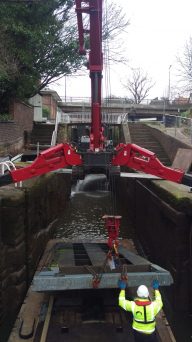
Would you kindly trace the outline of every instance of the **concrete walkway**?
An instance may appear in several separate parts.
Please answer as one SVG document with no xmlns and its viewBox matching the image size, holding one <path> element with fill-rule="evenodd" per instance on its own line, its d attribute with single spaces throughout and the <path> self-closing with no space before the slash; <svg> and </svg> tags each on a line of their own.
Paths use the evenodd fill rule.
<svg viewBox="0 0 192 342">
<path fill-rule="evenodd" d="M 158 129 L 164 133 L 171 136 L 180 141 L 192 147 L 192 137 L 185 135 L 182 131 L 182 127 L 180 128 L 170 127 L 166 127 L 162 125 L 158 126 L 155 126 L 151 125 L 151 127 Z"/>
<path fill-rule="evenodd" d="M 165 131 L 165 133 L 171 136 L 172 136 L 177 139 L 191 146 L 192 146 L 192 137 L 190 137 L 182 133 L 182 128 L 167 128 L 166 126 Z"/>
</svg>

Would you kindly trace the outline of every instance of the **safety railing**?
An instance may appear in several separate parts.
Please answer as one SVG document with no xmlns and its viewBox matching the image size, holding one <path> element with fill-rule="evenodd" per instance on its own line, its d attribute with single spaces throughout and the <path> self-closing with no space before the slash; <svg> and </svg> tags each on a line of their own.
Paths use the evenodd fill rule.
<svg viewBox="0 0 192 342">
<path fill-rule="evenodd" d="M 85 123 L 90 124 L 91 122 L 91 113 L 89 112 L 72 112 L 74 113 L 61 114 L 61 122 L 64 123 L 68 123 L 66 124 L 73 123 L 71 124 Z M 102 113 L 102 123 L 111 124 L 121 124 L 122 122 L 122 115 L 126 115 L 125 114 L 115 113 L 109 113 L 106 112 Z"/>
<path fill-rule="evenodd" d="M 134 102 L 126 98 L 104 98 L 103 100 L 102 98 L 101 105 L 104 107 L 112 107 L 116 106 L 118 107 L 122 107 L 126 105 L 131 105 L 131 106 L 135 105 Z M 74 105 L 81 106 L 91 106 L 91 98 L 89 97 L 66 97 L 60 96 L 62 104 L 71 105 L 76 106 Z M 140 103 L 143 105 L 149 105 L 151 101 L 152 100 L 147 100 Z"/>
<path fill-rule="evenodd" d="M 120 106 L 126 105 L 133 106 L 140 106 L 144 105 L 149 106 L 147 105 L 164 108 L 165 107 L 176 107 L 178 108 L 187 107 L 191 106 L 191 102 L 192 103 L 190 99 L 186 99 L 183 101 L 175 100 L 171 101 L 165 98 L 166 99 L 144 99 L 138 104 L 136 104 L 134 100 L 130 98 L 124 97 L 109 97 L 111 96 L 102 98 L 102 103 L 101 101 L 102 106 L 108 106 L 110 107 L 115 105 Z M 63 103 L 76 105 L 74 104 L 80 104 L 91 105 L 91 98 L 89 97 L 80 97 L 64 96 L 60 96 L 62 104 Z"/>
<path fill-rule="evenodd" d="M 163 120 L 162 124 L 163 126 L 163 130 L 168 134 L 186 143 L 191 145 L 192 143 L 192 119 L 179 115 L 174 115 L 166 114 L 163 116 Z"/>
<path fill-rule="evenodd" d="M 54 130 L 52 134 L 51 142 L 51 146 L 55 146 L 57 141 L 58 128 L 59 124 L 61 121 L 61 112 L 59 111 L 57 111 L 55 122 L 55 126 Z"/>
<path fill-rule="evenodd" d="M 16 167 L 12 161 L 9 160 L 7 161 L 0 162 L 0 171 L 1 175 L 4 175 L 7 170 L 10 171 L 13 169 L 16 170 Z M 18 182 L 20 183 L 15 183 L 15 187 L 22 187 L 22 181 Z"/>
</svg>

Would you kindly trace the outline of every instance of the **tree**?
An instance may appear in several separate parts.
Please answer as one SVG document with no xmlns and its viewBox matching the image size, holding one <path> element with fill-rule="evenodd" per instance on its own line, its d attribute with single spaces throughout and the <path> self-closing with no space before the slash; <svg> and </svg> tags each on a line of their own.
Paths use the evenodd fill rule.
<svg viewBox="0 0 192 342">
<path fill-rule="evenodd" d="M 122 85 L 127 89 L 132 96 L 134 103 L 137 104 L 141 103 L 149 94 L 150 89 L 154 86 L 154 85 L 151 80 L 148 76 L 147 73 L 143 73 L 140 68 L 132 68 L 131 71 L 132 71 L 132 75 L 131 76 L 126 82 L 126 83 Z"/>
<path fill-rule="evenodd" d="M 185 45 L 183 55 L 182 57 L 178 57 L 178 62 L 180 66 L 181 86 L 184 92 L 191 92 L 192 90 L 192 37 L 190 37 L 188 41 Z"/>
<path fill-rule="evenodd" d="M 2 1 L 0 3 L 0 94 L 1 108 L 5 108 L 9 98 L 16 97 L 23 99 L 31 97 L 37 93 L 47 85 L 63 76 L 72 74 L 81 68 L 85 60 L 78 52 L 78 40 L 76 15 L 74 9 L 74 0 L 34 0 L 32 1 L 22 0 Z M 106 10 L 104 16 L 103 39 L 114 43 L 119 35 L 125 28 L 128 24 L 121 9 L 112 3 Z"/>
<path fill-rule="evenodd" d="M 8 2 L 0 4 L 0 97 L 1 103 L 11 97 L 27 98 L 38 92 L 48 84 L 61 76 L 71 74 L 81 67 L 83 61 L 82 56 L 78 55 L 76 28 L 69 25 L 70 11 L 74 3 L 72 0 L 45 0 L 47 1 L 29 2 Z"/>
<path fill-rule="evenodd" d="M 126 14 L 123 11 L 121 7 L 112 1 L 106 1 L 103 7 L 102 28 L 102 36 L 104 55 L 104 61 L 122 62 L 126 61 L 126 57 L 125 57 L 123 48 L 123 44 L 120 38 L 122 33 L 125 33 L 127 28 L 129 24 L 129 20 L 126 18 Z M 88 30 L 89 28 L 89 15 L 85 15 L 84 20 L 84 28 Z M 89 45 L 89 36 L 86 42 L 87 49 Z"/>
<path fill-rule="evenodd" d="M 111 2 L 106 2 L 106 7 L 104 8 L 103 23 L 103 31 L 102 36 L 104 44 L 104 58 L 114 62 L 120 63 L 127 61 L 126 57 L 124 53 L 124 44 L 121 38 L 121 34 L 126 33 L 126 30 L 129 24 L 129 21 L 126 16 L 121 7 L 115 3 Z"/>
</svg>

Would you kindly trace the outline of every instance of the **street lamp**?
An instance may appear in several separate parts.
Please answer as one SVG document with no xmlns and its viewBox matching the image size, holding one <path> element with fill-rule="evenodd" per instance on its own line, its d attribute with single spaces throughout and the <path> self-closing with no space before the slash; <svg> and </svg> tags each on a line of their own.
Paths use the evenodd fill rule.
<svg viewBox="0 0 192 342">
<path fill-rule="evenodd" d="M 169 77 L 168 90 L 168 103 L 170 99 L 170 95 L 171 81 L 171 76 L 170 78 L 171 74 L 171 70 L 170 72 L 172 65 L 169 65 Z"/>
<path fill-rule="evenodd" d="M 67 82 L 66 75 L 64 76 L 65 84 L 65 102 L 66 104 L 67 92 Z"/>
</svg>

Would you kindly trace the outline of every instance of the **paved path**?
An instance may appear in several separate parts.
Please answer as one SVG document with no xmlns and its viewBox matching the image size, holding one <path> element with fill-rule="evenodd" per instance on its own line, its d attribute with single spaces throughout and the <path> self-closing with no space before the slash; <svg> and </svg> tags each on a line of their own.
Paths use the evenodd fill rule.
<svg viewBox="0 0 192 342">
<path fill-rule="evenodd" d="M 182 128 L 176 128 L 178 129 L 172 128 L 165 128 L 165 133 L 172 136 L 181 141 L 184 143 L 185 143 L 191 146 L 192 144 L 192 138 L 182 133 Z"/>
<path fill-rule="evenodd" d="M 161 126 L 159 127 L 154 127 L 160 130 L 166 134 L 171 136 L 182 142 L 191 146 L 192 148 L 192 137 L 188 136 L 184 134 L 183 135 L 182 128 L 168 127 Z"/>
</svg>

